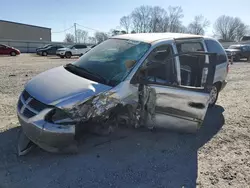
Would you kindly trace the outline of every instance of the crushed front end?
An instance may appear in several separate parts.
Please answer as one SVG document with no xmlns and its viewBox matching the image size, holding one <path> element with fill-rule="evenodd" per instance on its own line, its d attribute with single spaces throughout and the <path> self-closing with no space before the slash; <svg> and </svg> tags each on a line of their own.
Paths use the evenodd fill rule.
<svg viewBox="0 0 250 188">
<path fill-rule="evenodd" d="M 68 119 L 61 123 L 55 123 L 48 120 L 48 116 L 55 112 L 55 108 L 51 106 L 42 103 L 31 96 L 27 91 L 23 91 L 19 99 L 17 107 L 17 115 L 22 128 L 22 131 L 19 137 L 18 149 L 19 155 L 23 155 L 27 153 L 33 145 L 32 143 L 34 143 L 43 149 L 50 152 L 63 152 L 69 150 L 73 151 L 72 149 L 76 150 L 75 141 L 74 136 L 75 138 L 75 126 L 74 122 Z"/>
</svg>

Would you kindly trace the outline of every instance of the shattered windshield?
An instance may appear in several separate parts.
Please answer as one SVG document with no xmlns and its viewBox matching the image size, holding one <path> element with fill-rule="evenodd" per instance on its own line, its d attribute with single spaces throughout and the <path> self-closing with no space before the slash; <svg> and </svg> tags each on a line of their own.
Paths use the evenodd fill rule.
<svg viewBox="0 0 250 188">
<path fill-rule="evenodd" d="M 97 46 L 85 54 L 77 61 L 73 63 L 76 66 L 83 69 L 88 71 L 90 73 L 101 76 L 102 78 L 106 80 L 106 83 L 110 83 L 110 85 L 115 85 L 121 82 L 124 78 L 129 73 L 132 68 L 127 68 L 125 63 L 128 61 L 133 61 L 137 62 L 148 50 L 150 48 L 150 44 L 142 42 L 136 41 L 127 40 L 119 39 L 108 39 Z"/>
</svg>

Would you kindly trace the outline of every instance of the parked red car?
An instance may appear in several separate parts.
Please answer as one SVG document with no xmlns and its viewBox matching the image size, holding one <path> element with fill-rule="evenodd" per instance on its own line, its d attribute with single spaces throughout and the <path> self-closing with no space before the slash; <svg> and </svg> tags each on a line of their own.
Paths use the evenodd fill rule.
<svg viewBox="0 0 250 188">
<path fill-rule="evenodd" d="M 0 55 L 8 55 L 15 56 L 20 54 L 20 51 L 17 49 L 16 48 L 1 44 L 0 45 Z"/>
</svg>

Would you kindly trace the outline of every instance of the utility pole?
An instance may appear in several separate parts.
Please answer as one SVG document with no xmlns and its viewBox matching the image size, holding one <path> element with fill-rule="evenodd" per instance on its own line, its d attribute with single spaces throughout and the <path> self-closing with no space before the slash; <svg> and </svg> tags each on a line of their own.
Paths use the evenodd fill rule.
<svg viewBox="0 0 250 188">
<path fill-rule="evenodd" d="M 74 23 L 75 33 L 75 41 L 77 44 L 77 34 L 76 23 Z"/>
</svg>

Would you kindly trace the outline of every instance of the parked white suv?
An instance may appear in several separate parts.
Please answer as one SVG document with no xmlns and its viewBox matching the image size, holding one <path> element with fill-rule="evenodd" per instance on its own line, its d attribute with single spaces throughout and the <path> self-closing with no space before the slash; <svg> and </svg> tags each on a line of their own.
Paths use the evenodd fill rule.
<svg viewBox="0 0 250 188">
<path fill-rule="evenodd" d="M 56 55 L 62 58 L 66 57 L 67 58 L 71 58 L 73 56 L 81 56 L 89 50 L 90 48 L 85 45 L 81 44 L 76 44 L 65 48 L 61 48 L 57 50 Z"/>
</svg>

